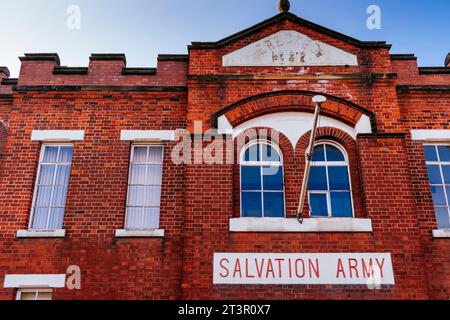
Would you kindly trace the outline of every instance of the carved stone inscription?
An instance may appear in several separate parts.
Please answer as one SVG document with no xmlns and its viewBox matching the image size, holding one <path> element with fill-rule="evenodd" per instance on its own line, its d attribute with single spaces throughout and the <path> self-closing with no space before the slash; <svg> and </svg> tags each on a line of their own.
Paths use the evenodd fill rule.
<svg viewBox="0 0 450 320">
<path fill-rule="evenodd" d="M 295 31 L 286 31 L 278 32 L 238 50 L 228 54 L 223 57 L 223 66 L 343 66 L 345 65 L 354 66 L 358 65 L 357 56 L 317 40 L 313 40 L 307 36 Z"/>
</svg>

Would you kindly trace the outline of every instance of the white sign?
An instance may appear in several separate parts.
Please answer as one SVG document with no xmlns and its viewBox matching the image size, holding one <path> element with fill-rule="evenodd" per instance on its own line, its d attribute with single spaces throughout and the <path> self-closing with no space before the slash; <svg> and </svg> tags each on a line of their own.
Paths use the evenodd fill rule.
<svg viewBox="0 0 450 320">
<path fill-rule="evenodd" d="M 223 56 L 223 66 L 346 66 L 358 66 L 357 56 L 320 41 L 312 39 L 305 35 L 293 30 L 284 30 L 276 33 L 240 49 Z"/>
<path fill-rule="evenodd" d="M 395 283 L 392 262 L 390 253 L 359 253 L 281 254 L 241 253 L 215 253 L 214 258 L 214 284 L 300 284 L 337 285 L 394 285 Z"/>
</svg>

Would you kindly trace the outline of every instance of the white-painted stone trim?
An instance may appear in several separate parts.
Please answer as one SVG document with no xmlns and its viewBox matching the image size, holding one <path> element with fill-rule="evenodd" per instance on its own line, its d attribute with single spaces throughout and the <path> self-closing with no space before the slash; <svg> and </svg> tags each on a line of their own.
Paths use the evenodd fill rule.
<svg viewBox="0 0 450 320">
<path fill-rule="evenodd" d="M 141 231 L 127 230 L 116 230 L 116 235 L 114 235 L 118 238 L 164 238 L 165 236 L 165 230 L 161 229 L 156 229 L 158 230 Z"/>
<path fill-rule="evenodd" d="M 450 141 L 450 130 L 411 130 L 411 134 L 412 140 L 423 141 Z"/>
<path fill-rule="evenodd" d="M 41 288 L 45 287 L 54 288 L 65 288 L 66 274 L 55 274 L 51 275 L 49 274 L 47 275 L 6 275 L 4 281 L 4 288 Z"/>
<path fill-rule="evenodd" d="M 56 142 L 73 141 L 80 141 L 84 140 L 84 130 L 32 130 L 31 141 L 52 141 Z"/>
<path fill-rule="evenodd" d="M 252 66 L 277 67 L 282 66 L 286 67 L 301 66 L 358 66 L 357 56 L 353 54 L 318 40 L 315 40 L 299 32 L 292 30 L 282 30 L 264 38 L 223 56 L 223 66 L 227 67 L 234 66 Z"/>
<path fill-rule="evenodd" d="M 233 129 L 233 137 L 235 138 L 240 134 L 248 129 L 260 127 L 271 128 L 285 135 L 290 141 L 294 149 L 301 137 L 308 132 L 312 130 L 313 114 L 302 112 L 280 112 L 266 115 L 252 119 L 238 126 Z M 331 127 L 339 129 L 349 134 L 355 140 L 358 133 L 371 133 L 371 127 L 366 128 L 367 123 L 366 120 L 362 120 L 363 122 L 358 128 L 354 128 L 344 123 L 325 116 L 321 116 L 320 121 L 320 127 Z M 224 133 L 229 132 L 230 128 L 224 118 L 219 123 L 219 132 Z"/>
<path fill-rule="evenodd" d="M 171 130 L 148 130 L 144 131 L 136 130 L 121 130 L 121 140 L 124 141 L 175 141 L 175 131 Z"/>
<path fill-rule="evenodd" d="M 312 218 L 304 219 L 303 225 L 293 218 L 234 218 L 230 220 L 230 226 L 229 230 L 232 232 L 251 232 L 282 233 L 291 233 L 338 232 L 346 232 L 350 233 L 355 232 L 373 232 L 371 219 L 339 218 Z"/>
<path fill-rule="evenodd" d="M 64 238 L 66 234 L 66 230 L 53 230 L 49 231 L 29 230 L 18 230 L 16 234 L 17 238 Z"/>
<path fill-rule="evenodd" d="M 447 230 L 433 230 L 433 238 L 450 238 L 450 229 L 445 229 Z"/>
<path fill-rule="evenodd" d="M 372 127 L 370 118 L 367 115 L 363 114 L 358 122 L 355 127 L 356 134 L 361 134 L 372 133 Z"/>
</svg>

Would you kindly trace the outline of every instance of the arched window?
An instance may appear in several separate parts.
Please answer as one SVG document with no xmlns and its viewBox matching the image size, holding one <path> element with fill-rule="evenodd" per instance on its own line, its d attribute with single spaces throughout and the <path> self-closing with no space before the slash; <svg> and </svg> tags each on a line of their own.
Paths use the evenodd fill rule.
<svg viewBox="0 0 450 320">
<path fill-rule="evenodd" d="M 349 165 L 346 153 L 342 147 L 332 142 L 320 142 L 315 146 L 308 186 L 310 208 L 312 217 L 353 217 L 353 207 L 351 185 L 349 177 Z"/>
<path fill-rule="evenodd" d="M 242 151 L 240 160 L 241 168 L 241 217 L 265 217 L 278 218 L 285 217 L 284 180 L 282 154 L 278 148 L 272 143 L 265 141 L 256 141 L 248 144 Z"/>
</svg>

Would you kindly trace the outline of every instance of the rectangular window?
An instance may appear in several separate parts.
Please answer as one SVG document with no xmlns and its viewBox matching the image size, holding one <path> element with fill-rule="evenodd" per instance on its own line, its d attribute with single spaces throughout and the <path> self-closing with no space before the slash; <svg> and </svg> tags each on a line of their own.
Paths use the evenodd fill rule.
<svg viewBox="0 0 450 320">
<path fill-rule="evenodd" d="M 436 216 L 437 222 L 439 229 L 450 229 L 450 145 L 426 145 L 424 148 L 429 179 Z"/>
<path fill-rule="evenodd" d="M 34 195 L 30 225 L 30 229 L 35 230 L 57 230 L 62 229 L 71 167 L 73 152 L 73 145 L 43 145 L 41 153 Z"/>
<path fill-rule="evenodd" d="M 52 289 L 19 289 L 16 296 L 16 300 L 23 300 L 36 301 L 40 300 L 43 301 L 48 300 L 52 300 Z"/>
<path fill-rule="evenodd" d="M 136 145 L 132 147 L 129 178 L 128 191 L 127 208 L 125 228 L 128 230 L 152 230 L 159 229 L 161 192 L 162 186 L 163 160 L 163 146 L 154 146 Z"/>
</svg>

